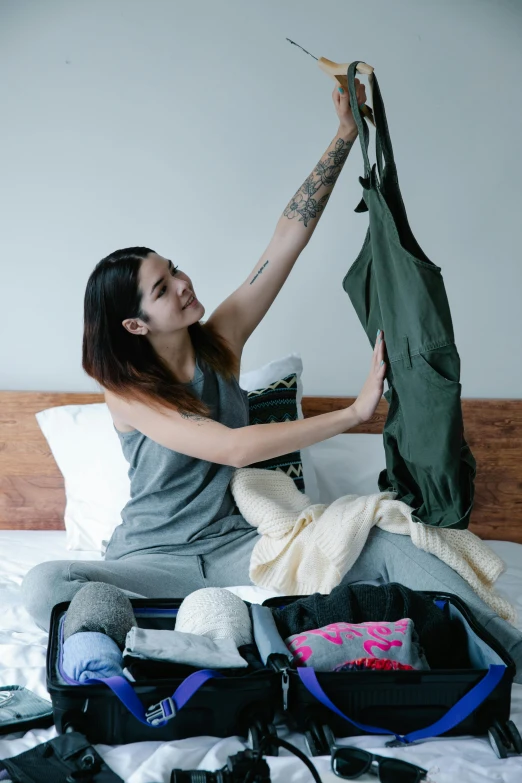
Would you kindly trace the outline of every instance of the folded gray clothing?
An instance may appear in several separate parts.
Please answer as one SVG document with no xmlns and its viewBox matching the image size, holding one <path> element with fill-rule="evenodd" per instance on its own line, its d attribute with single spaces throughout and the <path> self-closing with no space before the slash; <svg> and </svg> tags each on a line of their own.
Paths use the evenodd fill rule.
<svg viewBox="0 0 522 783">
<path fill-rule="evenodd" d="M 96 632 L 105 634 L 114 640 L 120 649 L 124 648 L 126 635 L 132 627 L 137 625 L 132 605 L 127 595 L 119 588 L 111 584 L 100 582 L 88 582 L 74 596 L 67 611 L 64 626 L 64 641 L 77 632 Z"/>
<path fill-rule="evenodd" d="M 193 666 L 199 668 L 232 668 L 247 667 L 248 663 L 238 652 L 235 642 L 230 638 L 213 640 L 205 636 L 172 630 L 157 630 L 134 627 L 127 633 L 126 644 L 123 655 L 128 655 L 140 658 L 167 661 Z"/>
<path fill-rule="evenodd" d="M 392 660 L 409 665 L 416 669 L 430 669 L 420 644 L 412 620 L 407 617 L 394 622 L 376 621 L 356 624 L 343 622 L 332 623 L 323 627 L 292 635 L 284 640 L 288 648 L 293 654 L 295 663 L 302 666 L 309 666 L 321 672 L 334 670 L 334 668 L 361 658 L 375 658 Z"/>
</svg>

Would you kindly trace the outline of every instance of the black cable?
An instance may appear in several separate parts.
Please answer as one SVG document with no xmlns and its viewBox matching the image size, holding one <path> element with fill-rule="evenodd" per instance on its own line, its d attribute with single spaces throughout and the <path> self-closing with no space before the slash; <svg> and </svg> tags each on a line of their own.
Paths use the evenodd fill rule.
<svg viewBox="0 0 522 783">
<path fill-rule="evenodd" d="M 253 762 L 251 769 L 247 773 L 242 783 L 249 783 L 252 779 L 253 774 L 257 772 L 256 768 L 260 767 L 260 762 L 263 758 L 263 749 L 268 739 L 266 735 L 263 735 L 260 741 L 259 747 L 257 751 L 257 758 Z"/>
<path fill-rule="evenodd" d="M 264 734 L 260 740 L 259 747 L 256 752 L 257 756 L 242 782 L 245 783 L 251 783 L 252 777 L 256 772 L 256 767 L 259 767 L 259 763 L 263 758 L 263 752 L 267 744 L 271 744 L 284 748 L 293 754 L 305 764 L 311 773 L 313 778 L 316 783 L 323 783 L 315 767 L 305 754 L 292 744 L 275 736 Z M 223 773 L 228 771 L 228 764 L 215 771 Z"/>
<path fill-rule="evenodd" d="M 322 783 L 321 779 L 315 767 L 307 756 L 295 746 L 288 742 L 277 737 L 278 738 L 271 737 L 270 740 L 273 744 L 277 745 L 286 749 L 298 757 L 309 769 L 316 783 Z"/>
<path fill-rule="evenodd" d="M 262 756 L 262 752 L 266 745 L 271 744 L 284 748 L 295 755 L 298 758 L 305 764 L 311 773 L 316 783 L 322 783 L 321 779 L 316 769 L 308 757 L 292 744 L 278 737 L 263 735 L 260 741 L 260 745 L 258 751 L 258 757 L 244 779 L 244 783 L 249 783 L 252 779 L 252 775 L 255 771 L 255 767 L 259 765 L 259 761 Z"/>
</svg>

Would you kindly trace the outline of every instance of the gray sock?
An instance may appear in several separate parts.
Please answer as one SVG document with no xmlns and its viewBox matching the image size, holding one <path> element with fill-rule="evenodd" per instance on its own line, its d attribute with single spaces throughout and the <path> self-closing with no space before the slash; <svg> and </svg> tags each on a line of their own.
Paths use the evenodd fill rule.
<svg viewBox="0 0 522 783">
<path fill-rule="evenodd" d="M 130 600 L 123 591 L 111 584 L 100 582 L 89 582 L 74 595 L 67 611 L 64 626 L 64 640 L 78 632 L 98 632 L 103 633 L 110 637 L 123 649 L 128 631 L 137 624 Z"/>
</svg>

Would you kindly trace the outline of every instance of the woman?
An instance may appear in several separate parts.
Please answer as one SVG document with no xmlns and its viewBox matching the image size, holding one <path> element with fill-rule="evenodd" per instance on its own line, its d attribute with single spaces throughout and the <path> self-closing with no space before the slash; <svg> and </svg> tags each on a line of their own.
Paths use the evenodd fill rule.
<svg viewBox="0 0 522 783">
<path fill-rule="evenodd" d="M 131 498 L 122 512 L 123 523 L 115 529 L 102 561 L 52 561 L 35 566 L 25 577 L 22 587 L 25 605 L 40 627 L 47 631 L 53 604 L 70 600 L 87 580 L 114 583 L 132 597 L 182 597 L 203 586 L 249 585 L 249 563 L 257 532 L 239 513 L 228 485 L 234 469 L 297 450 L 342 433 L 372 416 L 382 395 L 386 369 L 384 336 L 378 334 L 367 381 L 352 406 L 304 420 L 249 427 L 247 393 L 238 384 L 241 355 L 246 341 L 264 317 L 316 227 L 358 133 L 347 94 L 335 88 L 332 95 L 339 122 L 338 131 L 326 153 L 285 208 L 266 251 L 245 281 L 203 322 L 204 308 L 197 298 L 191 278 L 169 260 L 144 247 L 121 249 L 101 261 L 91 275 L 86 288 L 84 310 L 83 369 L 101 385 L 130 470 Z M 418 590 L 444 590 L 459 594 L 474 610 L 479 620 L 505 644 L 522 669 L 522 634 L 495 614 L 452 569 L 437 558 L 416 548 L 408 538 L 374 528 L 361 555 L 342 581 L 379 583 L 396 581 Z M 365 89 L 356 78 L 358 103 L 366 101 Z M 328 293 L 318 280 L 318 297 Z"/>
</svg>

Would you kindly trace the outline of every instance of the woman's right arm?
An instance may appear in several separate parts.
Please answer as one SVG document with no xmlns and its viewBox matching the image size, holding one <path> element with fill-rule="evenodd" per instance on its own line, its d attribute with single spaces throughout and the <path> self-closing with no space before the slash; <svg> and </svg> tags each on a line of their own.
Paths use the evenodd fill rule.
<svg viewBox="0 0 522 783">
<path fill-rule="evenodd" d="M 383 387 L 386 370 L 384 334 L 379 330 L 373 352 L 370 372 L 361 392 L 354 403 L 349 407 L 305 419 L 282 423 L 244 427 L 237 431 L 239 445 L 237 449 L 239 467 L 251 464 L 298 450 L 342 433 L 371 418 L 383 394 Z"/>
<path fill-rule="evenodd" d="M 345 408 L 303 419 L 288 422 L 252 425 L 235 430 L 237 439 L 236 454 L 236 467 L 241 467 L 249 465 L 304 448 L 344 432 L 352 428 L 361 422 L 353 405 Z"/>
<path fill-rule="evenodd" d="M 192 414 L 181 414 L 167 406 L 155 410 L 140 402 L 127 402 L 106 393 L 107 404 L 113 414 L 121 422 L 125 422 L 156 442 L 170 449 L 210 462 L 240 467 L 295 451 L 343 432 L 360 422 L 353 406 L 308 418 L 289 422 L 251 425 L 235 428 L 228 427 L 212 419 Z"/>
<path fill-rule="evenodd" d="M 371 418 L 381 397 L 386 366 L 384 362 L 384 341 L 378 339 L 373 353 L 371 370 L 366 382 L 356 401 L 349 407 L 308 418 L 289 422 L 252 425 L 236 428 L 230 428 L 209 418 L 191 414 L 182 414 L 166 406 L 158 411 L 138 401 L 129 402 L 106 392 L 106 401 L 113 415 L 163 446 L 196 458 L 220 464 L 241 467 L 295 451 L 339 434 Z"/>
</svg>

